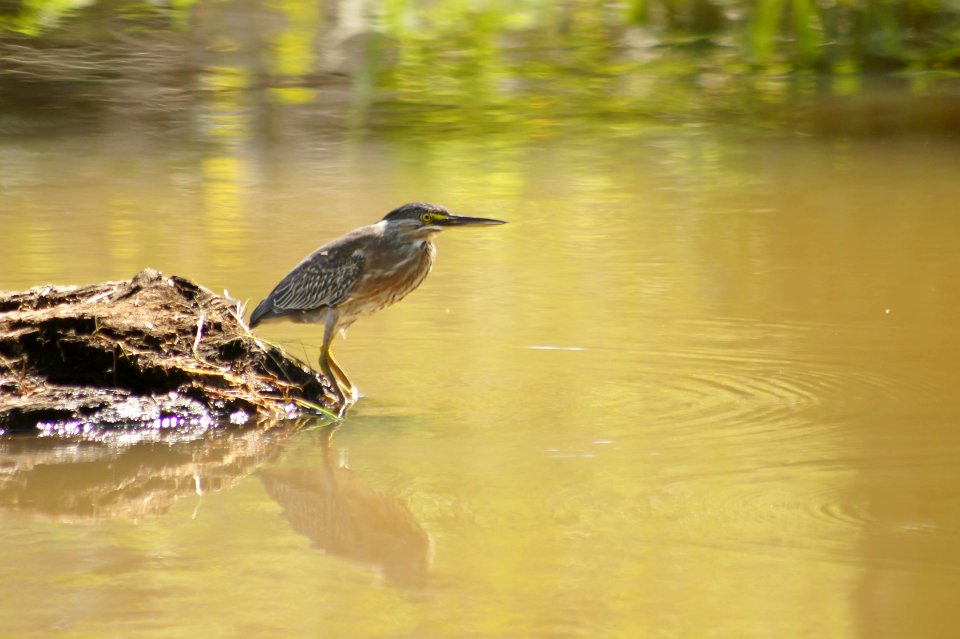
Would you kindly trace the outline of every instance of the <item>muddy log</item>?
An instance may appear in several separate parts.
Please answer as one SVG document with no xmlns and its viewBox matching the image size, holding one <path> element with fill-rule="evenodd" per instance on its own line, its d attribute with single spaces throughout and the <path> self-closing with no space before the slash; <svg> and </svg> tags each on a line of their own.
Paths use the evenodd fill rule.
<svg viewBox="0 0 960 639">
<path fill-rule="evenodd" d="M 241 316 L 238 303 L 217 295 L 185 279 L 147 269 L 130 280 L 77 287 L 45 286 L 19 292 L 0 292 L 0 428 L 3 432 L 32 431 L 74 433 L 97 428 L 125 425 L 149 425 L 162 428 L 295 417 L 307 413 L 334 409 L 332 396 L 323 377 L 303 363 L 251 334 Z"/>
</svg>

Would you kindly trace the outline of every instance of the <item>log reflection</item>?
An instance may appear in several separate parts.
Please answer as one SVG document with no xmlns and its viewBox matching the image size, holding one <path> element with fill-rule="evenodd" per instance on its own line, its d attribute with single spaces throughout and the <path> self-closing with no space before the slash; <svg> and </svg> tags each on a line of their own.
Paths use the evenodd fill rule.
<svg viewBox="0 0 960 639">
<path fill-rule="evenodd" d="M 294 531 L 310 539 L 313 546 L 331 555 L 379 570 L 391 585 L 414 586 L 424 583 L 430 565 L 431 539 L 403 501 L 370 488 L 349 469 L 331 460 L 330 440 L 336 427 L 326 425 L 322 432 L 322 463 L 307 468 L 267 467 L 308 422 L 268 428 L 210 430 L 192 435 L 173 432 L 162 434 L 152 431 L 108 431 L 96 440 L 26 437 L 0 438 L 0 510 L 65 523 L 91 523 L 116 519 L 138 520 L 165 513 L 181 499 L 230 488 L 255 473 L 271 499 L 276 500 Z"/>
<path fill-rule="evenodd" d="M 414 586 L 424 582 L 429 568 L 431 543 L 428 535 L 402 500 L 376 491 L 364 483 L 349 469 L 331 460 L 330 440 L 336 427 L 329 426 L 323 434 L 323 466 L 316 468 L 268 468 L 257 472 L 266 490 L 283 508 L 283 514 L 294 530 L 310 539 L 313 546 L 327 553 L 355 562 L 373 566 L 382 571 L 385 578 L 396 585 Z"/>
<path fill-rule="evenodd" d="M 276 456 L 296 430 L 288 428 L 249 428 L 205 432 L 192 438 L 176 432 L 163 437 L 152 431 L 114 431 L 97 441 L 23 437 L 0 440 L 0 509 L 25 513 L 65 522 L 95 521 L 120 518 L 137 519 L 166 512 L 181 498 L 231 487 L 262 464 Z"/>
</svg>

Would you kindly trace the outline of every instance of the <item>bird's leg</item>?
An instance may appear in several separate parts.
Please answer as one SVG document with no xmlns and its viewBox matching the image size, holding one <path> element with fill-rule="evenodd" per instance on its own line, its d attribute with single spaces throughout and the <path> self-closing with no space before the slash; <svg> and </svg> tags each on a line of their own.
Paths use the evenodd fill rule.
<svg viewBox="0 0 960 639">
<path fill-rule="evenodd" d="M 329 354 L 325 352 L 322 352 L 319 361 L 321 371 L 326 378 L 330 381 L 332 389 L 336 395 L 336 399 L 341 403 L 346 403 L 346 397 L 338 379 L 333 372 L 329 364 Z"/>
<path fill-rule="evenodd" d="M 346 404 L 347 400 L 339 379 L 334 373 L 331 366 L 332 358 L 330 354 L 331 343 L 334 336 L 337 316 L 335 311 L 330 311 L 326 316 L 324 324 L 324 333 L 319 362 L 321 370 L 325 377 L 330 381 L 338 401 L 342 404 Z"/>
<path fill-rule="evenodd" d="M 354 401 L 358 398 L 359 392 L 357 388 L 349 379 L 345 373 L 335 360 L 330 352 L 328 352 L 328 364 L 342 383 L 351 400 Z"/>
</svg>

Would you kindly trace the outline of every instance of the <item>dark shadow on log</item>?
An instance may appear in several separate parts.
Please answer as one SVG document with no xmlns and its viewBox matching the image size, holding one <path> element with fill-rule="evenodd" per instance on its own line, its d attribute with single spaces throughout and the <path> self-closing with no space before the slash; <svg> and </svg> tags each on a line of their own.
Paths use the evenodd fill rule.
<svg viewBox="0 0 960 639">
<path fill-rule="evenodd" d="M 217 295 L 183 278 L 165 276 L 149 268 L 130 280 L 80 287 L 39 287 L 24 292 L 0 293 L 0 431 L 39 431 L 72 434 L 96 427 L 134 424 L 161 427 L 231 422 L 243 423 L 250 419 L 295 417 L 305 412 L 320 412 L 331 407 L 325 380 L 308 366 L 252 335 L 241 317 L 237 303 Z"/>
<path fill-rule="evenodd" d="M 283 508 L 283 514 L 294 530 L 310 539 L 314 547 L 329 554 L 379 569 L 390 583 L 400 586 L 417 586 L 425 583 L 431 559 L 431 542 L 427 533 L 400 499 L 377 492 L 364 483 L 349 469 L 330 460 L 330 442 L 335 426 L 326 426 L 323 443 L 323 466 L 319 468 L 265 468 L 256 472 L 267 491 Z"/>
</svg>

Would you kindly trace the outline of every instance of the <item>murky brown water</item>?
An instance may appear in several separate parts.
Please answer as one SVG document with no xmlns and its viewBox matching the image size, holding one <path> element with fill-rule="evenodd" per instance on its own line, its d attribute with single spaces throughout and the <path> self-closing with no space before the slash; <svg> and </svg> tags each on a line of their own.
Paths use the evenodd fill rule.
<svg viewBox="0 0 960 639">
<path fill-rule="evenodd" d="M 706 127 L 667 129 L 624 137 L 612 127 L 544 141 L 501 136 L 461 139 L 306 139 L 280 145 L 251 142 L 240 120 L 220 143 L 172 145 L 98 134 L 0 141 L 0 288 L 124 278 L 149 265 L 256 303 L 295 262 L 327 238 L 374 220 L 397 204 L 417 198 L 440 202 L 459 212 L 510 219 L 508 227 L 447 232 L 439 240 L 438 264 L 424 286 L 401 304 L 356 324 L 334 350 L 365 396 L 335 433 L 318 428 L 209 433 L 195 440 L 142 442 L 120 436 L 102 444 L 32 440 L 0 440 L 1 627 L 11 636 L 400 637 L 949 637 L 960 621 L 955 602 L 960 583 L 960 394 L 960 218 L 960 154 L 955 143 L 921 139 L 843 141 L 778 137 Z M 276 323 L 258 332 L 314 360 L 321 331 Z"/>
</svg>

